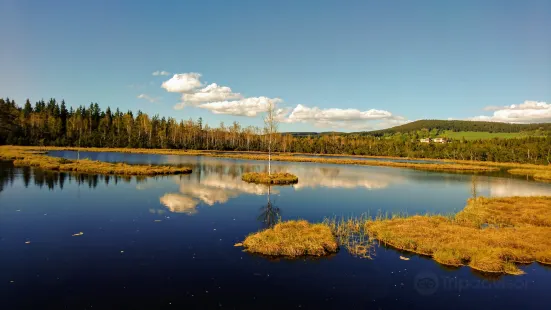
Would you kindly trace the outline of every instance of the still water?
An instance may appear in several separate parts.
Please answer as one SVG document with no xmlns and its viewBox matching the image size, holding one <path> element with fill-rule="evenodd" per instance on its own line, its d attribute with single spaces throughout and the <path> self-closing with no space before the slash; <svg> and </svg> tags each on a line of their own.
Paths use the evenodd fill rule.
<svg viewBox="0 0 551 310">
<path fill-rule="evenodd" d="M 242 172 L 266 170 L 264 162 L 192 156 L 156 155 L 82 152 L 77 156 L 115 162 L 187 165 L 193 168 L 192 175 L 131 178 L 46 172 L 29 168 L 14 168 L 11 163 L 0 163 L 0 283 L 1 309 L 104 309 L 275 308 L 432 309 L 482 308 L 489 309 L 547 309 L 551 301 L 551 269 L 535 264 L 521 267 L 527 275 L 490 277 L 472 271 L 468 268 L 448 269 L 429 259 L 378 246 L 372 260 L 352 256 L 343 249 L 333 256 L 319 259 L 275 260 L 246 253 L 232 245 L 278 218 L 320 221 L 326 217 L 360 215 L 367 212 L 452 213 L 462 209 L 467 199 L 474 196 L 551 195 L 551 185 L 512 177 L 439 173 L 396 168 L 275 162 L 274 170 L 293 172 L 300 178 L 297 185 L 284 187 L 255 185 L 241 182 Z M 76 158 L 76 152 L 51 152 L 53 156 Z M 412 257 L 409 261 L 401 260 L 400 255 Z"/>
</svg>

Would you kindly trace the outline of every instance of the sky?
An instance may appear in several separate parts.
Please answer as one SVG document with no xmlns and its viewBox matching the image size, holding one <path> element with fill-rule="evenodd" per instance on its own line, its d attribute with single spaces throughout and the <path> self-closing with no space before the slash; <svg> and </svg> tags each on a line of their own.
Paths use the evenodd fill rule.
<svg viewBox="0 0 551 310">
<path fill-rule="evenodd" d="M 107 106 L 179 119 L 200 118 L 211 126 L 238 121 L 243 126 L 262 126 L 262 115 L 269 103 L 277 104 L 281 131 L 351 131 L 380 129 L 420 119 L 467 119 L 524 123 L 551 122 L 551 0 L 422 1 L 375 0 L 353 1 L 265 1 L 261 0 L 245 1 L 122 1 L 52 1 L 0 0 L 0 96 L 13 98 L 21 106 L 28 97 L 33 102 L 50 98 L 63 99 L 71 106 L 87 105 L 96 101 L 104 110 Z"/>
</svg>

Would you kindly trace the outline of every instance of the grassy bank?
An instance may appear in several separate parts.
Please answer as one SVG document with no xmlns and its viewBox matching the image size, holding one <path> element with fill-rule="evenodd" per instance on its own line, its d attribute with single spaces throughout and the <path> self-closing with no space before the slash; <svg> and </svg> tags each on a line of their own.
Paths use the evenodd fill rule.
<svg viewBox="0 0 551 310">
<path fill-rule="evenodd" d="M 475 165 L 447 163 L 437 164 L 411 163 L 395 162 L 368 160 L 342 159 L 334 158 L 319 158 L 305 157 L 282 155 L 277 156 L 272 156 L 272 161 L 301 162 L 331 164 L 356 165 L 371 166 L 378 166 L 404 168 L 409 168 L 421 170 L 437 171 L 482 172 L 496 171 L 500 168 L 495 167 Z M 231 154 L 218 155 L 215 154 L 211 156 L 218 157 L 253 160 L 268 160 L 268 155 L 246 154 L 233 155 Z"/>
<path fill-rule="evenodd" d="M 283 153 L 271 156 L 273 161 L 299 162 L 306 162 L 330 164 L 343 164 L 405 168 L 433 171 L 465 172 L 469 173 L 474 172 L 485 172 L 496 171 L 502 169 L 525 169 L 547 171 L 551 173 L 551 165 L 542 165 L 511 163 L 505 163 L 481 161 L 438 159 L 443 162 L 439 164 L 432 164 L 409 162 L 395 162 L 372 160 L 362 160 L 362 158 L 375 158 L 371 156 L 360 156 L 336 154 L 330 156 L 345 156 L 354 158 L 328 158 L 329 154 L 320 155 L 319 157 L 310 157 L 300 156 L 305 154 L 297 154 Z M 44 152 L 52 150 L 60 150 L 100 152 L 116 152 L 142 154 L 181 155 L 197 155 L 226 158 L 253 160 L 267 160 L 269 156 L 265 153 L 259 152 L 249 152 L 245 153 L 228 151 L 224 152 L 205 150 L 183 150 L 161 149 L 143 149 L 121 148 L 88 148 L 66 147 L 33 147 L 5 146 L 5 147 L 28 151 L 39 151 Z M 407 158 L 387 157 L 390 159 L 419 159 L 417 158 Z M 428 160 L 425 158 L 419 160 Z"/>
<path fill-rule="evenodd" d="M 26 166 L 37 167 L 45 170 L 66 171 L 94 174 L 135 175 L 153 175 L 182 174 L 191 173 L 191 168 L 185 167 L 164 166 L 142 165 L 131 165 L 123 163 L 110 163 L 90 160 L 86 159 L 80 160 L 69 160 L 62 158 L 57 158 L 48 156 L 34 150 L 2 146 L 0 149 L 0 159 L 7 160 L 13 160 L 14 166 Z"/>
<path fill-rule="evenodd" d="M 434 215 L 372 219 L 367 217 L 363 220 L 351 219 L 330 225 L 333 231 L 355 232 L 360 229 L 365 230 L 368 235 L 382 243 L 398 249 L 432 257 L 436 261 L 444 265 L 455 266 L 467 266 L 482 272 L 495 273 L 522 274 L 516 263 L 536 263 L 551 264 L 551 197 L 532 197 L 486 198 L 470 199 L 465 209 L 453 216 Z"/>
<path fill-rule="evenodd" d="M 544 170 L 542 169 L 532 169 L 518 168 L 516 169 L 512 169 L 508 170 L 509 173 L 519 175 L 524 175 L 532 177 L 536 180 L 542 181 L 551 182 L 551 170 L 549 169 Z"/>
<path fill-rule="evenodd" d="M 297 221 L 289 221 L 278 223 L 273 227 L 250 235 L 246 237 L 242 244 L 237 244 L 237 246 L 243 246 L 248 252 L 272 256 L 277 256 L 294 257 L 307 255 L 312 256 L 322 256 L 337 252 L 338 248 L 337 242 L 329 227 L 324 224 L 311 224 L 303 220 Z"/>
<path fill-rule="evenodd" d="M 251 172 L 253 173 L 244 173 L 242 176 L 242 180 L 246 182 L 253 183 L 267 184 L 280 185 L 294 184 L 298 183 L 298 177 L 292 174 L 288 173 L 274 173 L 272 174 Z"/>
</svg>

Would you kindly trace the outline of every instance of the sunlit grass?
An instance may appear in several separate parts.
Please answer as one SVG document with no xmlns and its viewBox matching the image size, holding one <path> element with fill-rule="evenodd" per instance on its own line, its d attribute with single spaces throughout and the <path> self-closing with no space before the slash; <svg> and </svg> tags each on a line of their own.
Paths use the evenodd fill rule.
<svg viewBox="0 0 551 310">
<path fill-rule="evenodd" d="M 24 149 L 13 147 L 2 146 L 0 149 L 0 159 L 9 160 L 13 160 L 14 166 L 28 166 L 37 167 L 45 170 L 64 171 L 69 171 L 83 173 L 91 173 L 123 175 L 151 175 L 174 174 L 180 174 L 191 173 L 191 168 L 187 167 L 164 166 L 148 165 L 131 165 L 123 163 L 110 163 L 98 161 L 93 161 L 88 159 L 78 160 L 70 160 L 62 158 L 56 158 L 34 152 L 29 152 Z"/>
<path fill-rule="evenodd" d="M 290 220 L 292 221 L 280 222 L 273 227 L 247 236 L 242 245 L 248 252 L 272 256 L 279 256 L 294 257 L 306 255 L 313 256 L 322 256 L 337 252 L 338 246 L 336 239 L 331 230 L 328 226 L 322 223 L 316 224 L 311 224 L 304 220 Z"/>
<path fill-rule="evenodd" d="M 532 177 L 536 180 L 545 181 L 551 181 L 551 170 L 549 169 L 545 170 L 541 169 L 524 169 L 520 168 L 518 169 L 512 169 L 508 170 L 509 173 L 519 175 L 524 175 Z"/>
<path fill-rule="evenodd" d="M 272 160 L 276 161 L 297 162 L 309 162 L 331 164 L 338 164 L 393 167 L 419 169 L 419 170 L 442 171 L 469 172 L 482 172 L 495 171 L 499 170 L 496 164 L 481 164 L 484 162 L 469 162 L 459 163 L 445 162 L 438 164 L 417 163 L 409 162 L 397 162 L 370 160 L 353 159 L 343 158 L 328 158 L 324 156 L 316 157 L 312 157 L 293 156 L 289 153 L 272 156 Z M 145 154 L 180 155 L 198 155 L 215 157 L 256 160 L 268 160 L 268 155 L 261 152 L 249 152 L 245 153 L 237 152 L 222 152 L 207 150 L 182 150 L 160 149 L 144 149 L 122 148 L 100 148 L 56 147 L 29 147 L 13 146 L 12 148 L 29 151 L 34 150 L 39 151 L 60 150 L 100 152 L 115 152 Z M 370 157 L 368 156 L 356 156 L 359 157 Z"/>
<path fill-rule="evenodd" d="M 496 167 L 465 164 L 446 163 L 436 164 L 399 162 L 368 160 L 345 159 L 335 158 L 324 158 L 292 156 L 284 155 L 280 155 L 278 156 L 272 156 L 272 161 L 301 162 L 308 162 L 330 164 L 362 165 L 365 166 L 380 166 L 419 169 L 419 170 L 442 171 L 475 172 L 496 171 L 500 169 Z M 211 155 L 215 157 L 224 157 L 254 160 L 268 160 L 268 156 L 259 154 L 225 154 L 221 155 Z"/>
<path fill-rule="evenodd" d="M 242 180 L 246 182 L 255 183 L 268 184 L 279 185 L 294 184 L 298 183 L 298 177 L 292 174 L 288 173 L 274 173 L 270 174 L 266 173 L 259 173 L 253 172 L 251 173 L 244 173 L 242 176 Z"/>
<path fill-rule="evenodd" d="M 470 199 L 466 208 L 454 216 L 430 215 L 379 217 L 374 219 L 370 217 L 354 218 L 339 222 L 328 223 L 337 235 L 342 234 L 364 233 L 382 243 L 398 249 L 429 256 L 441 264 L 452 266 L 467 266 L 483 272 L 517 274 L 523 273 L 515 264 L 539 262 L 545 264 L 551 264 L 551 197 L 529 197 L 487 198 Z"/>
<path fill-rule="evenodd" d="M 508 173 L 531 176 L 538 181 L 551 181 L 551 165 L 522 164 L 511 162 L 504 163 L 498 162 L 461 160 L 441 159 L 442 163 L 397 162 L 374 160 L 363 160 L 358 158 L 368 158 L 374 156 L 359 156 L 347 155 L 347 157 L 356 157 L 359 159 L 349 158 L 329 158 L 324 154 L 317 157 L 306 157 L 301 154 L 281 153 L 278 155 L 273 155 L 271 159 L 275 161 L 298 162 L 307 162 L 329 164 L 337 164 L 392 167 L 432 171 L 443 171 L 461 173 L 469 173 L 497 171 L 501 169 L 510 169 Z M 116 148 L 52 147 L 34 147 L 12 146 L 4 146 L 1 148 L 7 148 L 14 149 L 18 152 L 45 152 L 51 150 L 60 150 L 100 152 L 114 152 L 144 154 L 181 155 L 198 155 L 215 157 L 256 160 L 268 160 L 268 155 L 261 152 L 221 152 L 210 150 L 191 150 L 157 149 Z M 396 159 L 398 157 L 387 157 Z"/>
</svg>

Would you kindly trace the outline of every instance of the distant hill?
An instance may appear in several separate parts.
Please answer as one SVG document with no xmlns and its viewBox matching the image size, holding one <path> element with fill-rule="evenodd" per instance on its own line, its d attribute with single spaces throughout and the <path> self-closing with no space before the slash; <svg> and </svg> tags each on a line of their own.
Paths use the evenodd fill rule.
<svg viewBox="0 0 551 310">
<path fill-rule="evenodd" d="M 356 134 L 366 135 L 381 136 L 386 134 L 405 133 L 419 131 L 425 129 L 429 131 L 436 129 L 440 132 L 446 131 L 461 132 L 477 132 L 500 133 L 516 133 L 539 130 L 550 131 L 551 129 L 551 123 L 525 124 L 517 124 L 493 122 L 474 121 L 452 120 L 421 120 L 382 130 L 366 132 L 360 132 Z"/>
</svg>

